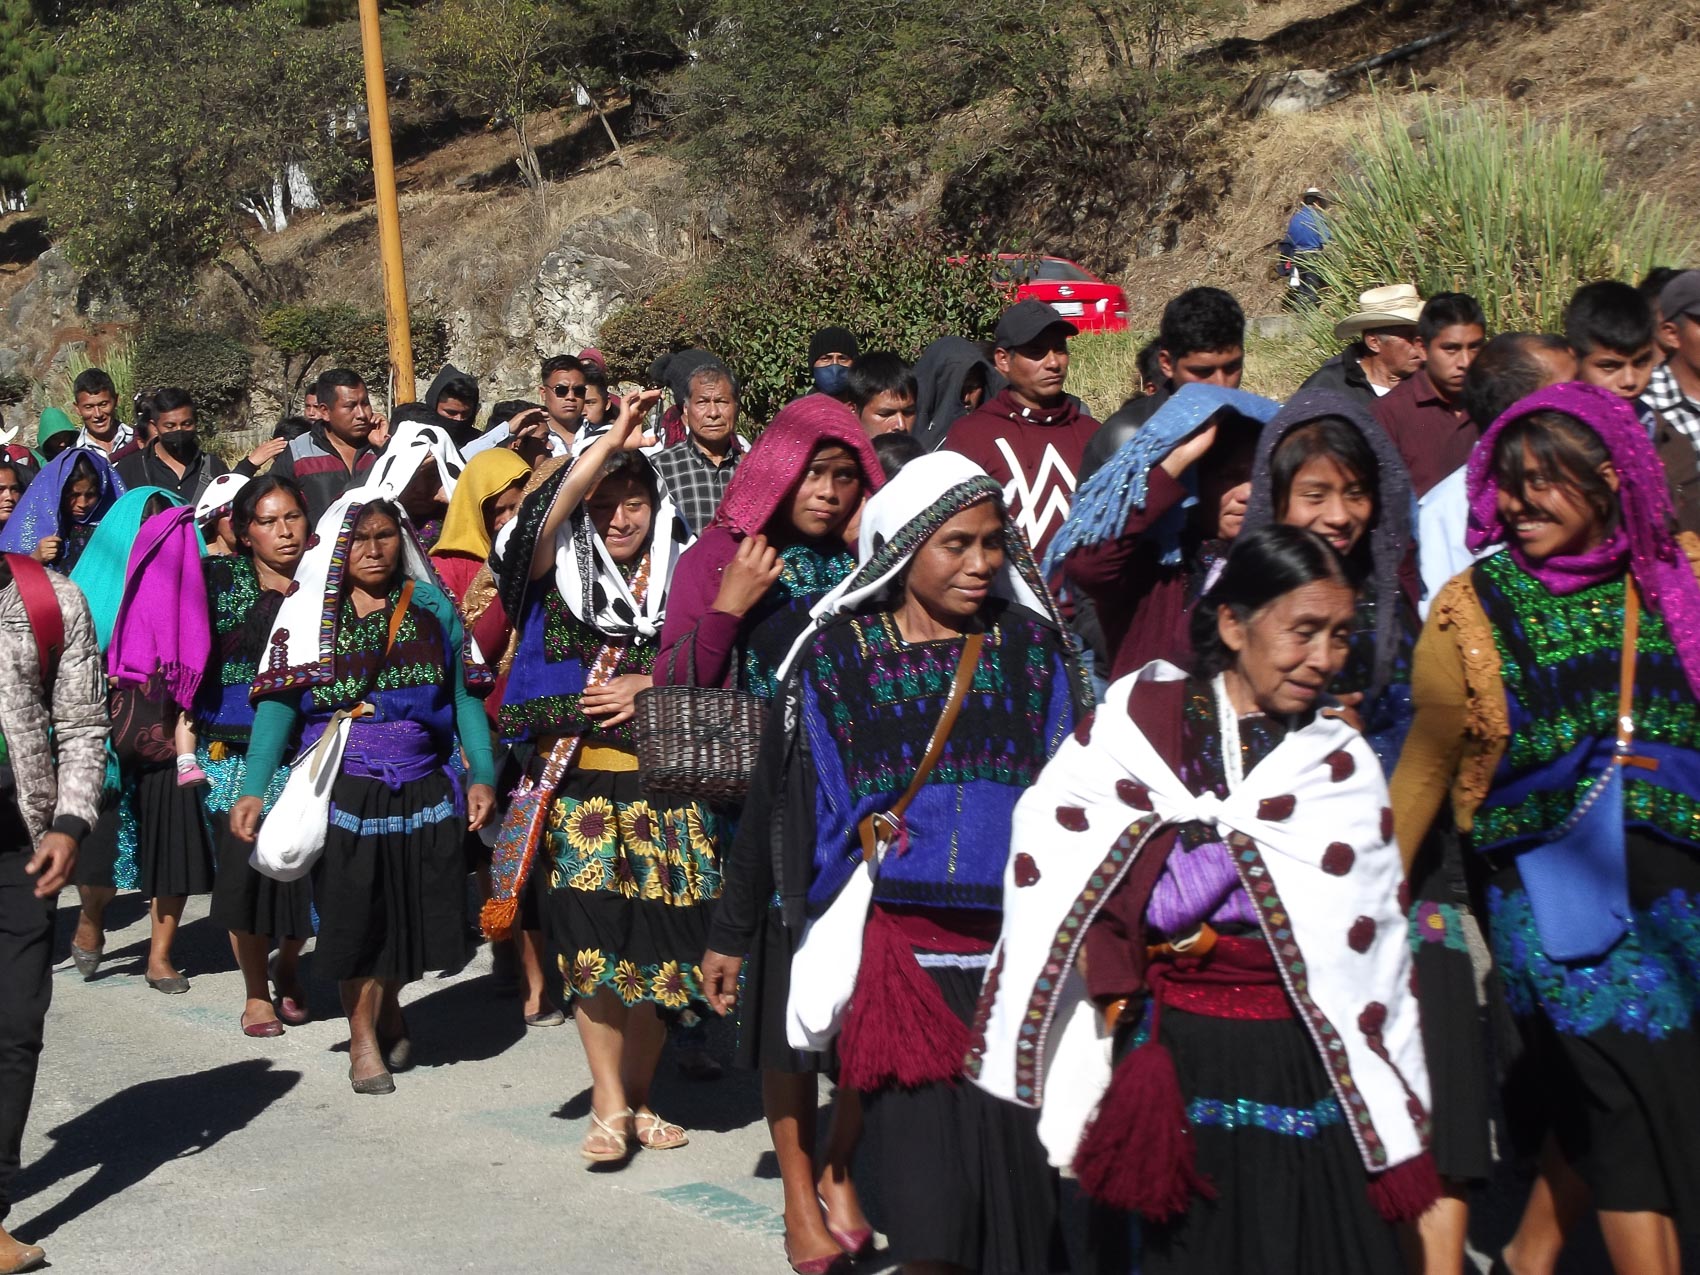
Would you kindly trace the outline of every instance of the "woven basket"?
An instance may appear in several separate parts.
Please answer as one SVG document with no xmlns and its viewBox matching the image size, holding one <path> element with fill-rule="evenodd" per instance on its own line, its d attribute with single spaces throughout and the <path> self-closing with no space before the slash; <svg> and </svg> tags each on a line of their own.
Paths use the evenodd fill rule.
<svg viewBox="0 0 1700 1275">
<path fill-rule="evenodd" d="M 635 733 L 641 785 L 647 796 L 686 798 L 720 804 L 740 804 L 749 791 L 769 704 L 763 699 L 741 691 L 687 684 L 650 687 L 635 695 Z M 687 669 L 695 670 L 694 650 L 687 651 Z"/>
</svg>

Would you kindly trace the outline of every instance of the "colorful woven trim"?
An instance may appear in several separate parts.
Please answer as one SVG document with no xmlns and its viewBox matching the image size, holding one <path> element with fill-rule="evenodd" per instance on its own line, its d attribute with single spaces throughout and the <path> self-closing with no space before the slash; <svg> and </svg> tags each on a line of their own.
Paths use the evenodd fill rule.
<svg viewBox="0 0 1700 1275">
<path fill-rule="evenodd" d="M 449 820 L 457 814 L 456 803 L 452 797 L 446 797 L 434 805 L 407 816 L 391 816 L 380 819 L 363 819 L 352 813 L 332 806 L 329 819 L 330 825 L 361 837 L 410 834 L 428 826 Z"/>
<path fill-rule="evenodd" d="M 1262 1103 L 1247 1099 L 1220 1100 L 1194 1097 L 1187 1106 L 1188 1121 L 1195 1126 L 1229 1130 L 1260 1129 L 1286 1136 L 1314 1139 L 1325 1129 L 1345 1123 L 1344 1114 L 1336 1097 L 1330 1094 L 1307 1107 L 1291 1107 Z"/>
</svg>

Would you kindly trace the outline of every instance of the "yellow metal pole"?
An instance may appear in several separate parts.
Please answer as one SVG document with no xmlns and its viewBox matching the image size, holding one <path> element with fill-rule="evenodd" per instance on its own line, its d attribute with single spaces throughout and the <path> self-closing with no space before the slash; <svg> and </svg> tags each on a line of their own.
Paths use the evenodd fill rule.
<svg viewBox="0 0 1700 1275">
<path fill-rule="evenodd" d="M 414 369 L 387 96 L 380 39 L 378 0 L 359 0 L 359 15 L 368 107 L 368 117 L 378 217 L 379 242 L 382 263 L 391 379 L 391 406 L 416 399 Z"/>
</svg>

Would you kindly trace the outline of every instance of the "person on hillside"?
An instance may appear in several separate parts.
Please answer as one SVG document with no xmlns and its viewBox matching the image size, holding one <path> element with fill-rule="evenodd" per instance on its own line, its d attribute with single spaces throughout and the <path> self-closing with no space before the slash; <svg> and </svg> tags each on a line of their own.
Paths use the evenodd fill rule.
<svg viewBox="0 0 1700 1275">
<path fill-rule="evenodd" d="M 1319 278 L 1310 267 L 1307 259 L 1320 252 L 1332 236 L 1323 214 L 1327 204 L 1326 196 L 1319 188 L 1312 186 L 1303 193 L 1300 206 L 1289 219 L 1279 252 L 1288 277 L 1289 296 L 1294 300 L 1315 303 Z"/>
<path fill-rule="evenodd" d="M 982 345 L 959 336 L 951 335 L 939 338 L 924 348 L 914 367 L 917 389 L 917 409 L 914 433 L 925 451 L 930 452 L 942 445 L 952 425 L 965 414 L 977 410 L 988 396 L 994 395 L 1005 386 L 1004 379 L 989 359 Z"/>
<path fill-rule="evenodd" d="M 747 455 L 712 525 L 679 560 L 654 668 L 656 684 L 730 685 L 768 699 L 777 692 L 777 668 L 808 620 L 808 607 L 855 570 L 856 556 L 846 537 L 867 496 L 885 483 L 880 461 L 853 411 L 828 395 L 810 394 L 781 408 Z M 763 988 L 752 986 L 748 1005 L 739 1017 L 736 1064 L 761 1071 L 763 1104 L 783 1184 L 786 1245 L 794 1260 L 822 1272 L 844 1252 L 834 1232 L 864 1243 L 868 1226 L 849 1170 L 860 1133 L 860 1109 L 854 1094 L 840 1089 L 821 1165 L 815 1165 L 819 1077 L 824 1061 L 791 1049 L 779 1024 L 756 1013 Z M 786 928 L 776 908 L 769 908 L 753 939 L 762 966 L 775 978 L 787 978 L 796 935 Z"/>
<path fill-rule="evenodd" d="M 480 394 L 477 380 L 451 363 L 446 363 L 431 383 L 423 400 L 424 404 L 446 423 L 445 427 L 457 448 L 463 448 L 480 436 L 477 421 L 480 404 Z"/>
<path fill-rule="evenodd" d="M 1700 986 L 1692 915 L 1700 884 L 1692 758 L 1700 744 L 1700 593 L 1692 563 L 1672 534 L 1669 498 L 1652 445 L 1630 405 L 1597 387 L 1564 383 L 1544 389 L 1512 406 L 1484 435 L 1469 466 L 1471 546 L 1507 545 L 1449 583 L 1436 600 L 1417 650 L 1413 681 L 1417 715 L 1390 789 L 1396 841 L 1409 856 L 1450 799 L 1452 819 L 1486 876 L 1493 957 L 1525 1046 L 1505 1084 L 1513 1140 L 1525 1151 L 1549 1132 L 1592 1196 L 1612 1268 L 1622 1274 L 1678 1275 L 1679 1238 L 1700 1226 L 1700 1101 L 1689 1079 L 1700 1067 Z M 1501 1258 L 1508 1270 L 1553 1270 L 1567 1217 L 1561 1214 L 1547 1251 L 1533 1252 L 1516 1239 Z M 1601 799 L 1592 785 L 1609 782 L 1616 793 Z"/>
<path fill-rule="evenodd" d="M 1349 344 L 1317 368 L 1302 385 L 1302 389 L 1325 389 L 1353 396 L 1367 406 L 1391 392 L 1423 366 L 1423 353 L 1418 341 L 1418 325 L 1424 304 L 1414 285 L 1396 284 L 1361 292 L 1358 311 L 1341 320 L 1334 328 L 1335 337 Z"/>
<path fill-rule="evenodd" d="M 310 520 L 316 520 L 347 491 L 361 482 L 376 460 L 377 452 L 368 442 L 379 420 L 372 408 L 366 385 L 358 373 L 341 367 L 324 372 L 315 383 L 314 392 L 323 415 L 307 432 L 297 438 L 273 461 L 271 475 L 292 479 L 301 489 L 307 501 Z"/>
<path fill-rule="evenodd" d="M 1438 293 L 1424 303 L 1416 334 L 1425 365 L 1373 405 L 1374 415 L 1393 439 L 1407 465 L 1418 499 L 1467 461 L 1481 431 L 1462 408 L 1460 397 L 1468 368 L 1487 341 L 1486 323 L 1480 304 L 1464 293 Z"/>
<path fill-rule="evenodd" d="M 1068 515 L 1086 450 L 1100 426 L 1064 390 L 1069 362 L 1068 339 L 1079 331 L 1048 304 L 1029 298 L 1005 309 L 994 332 L 994 365 L 1008 381 L 1006 388 L 952 425 L 943 448 L 969 457 L 1002 486 L 1004 505 L 1036 556 L 1041 556 Z"/>
<path fill-rule="evenodd" d="M 1069 519 L 1043 561 L 1047 580 L 1065 580 L 1071 594 L 1091 602 L 1103 632 L 1098 675 L 1113 681 L 1157 658 L 1184 663 L 1191 656 L 1187 615 L 1239 530 L 1248 503 L 1258 434 L 1280 405 L 1247 392 L 1206 384 L 1186 384 L 1177 389 L 1129 442 L 1082 485 Z"/>
<path fill-rule="evenodd" d="M 88 448 L 69 448 L 47 464 L 22 495 L 4 527 L 0 529 L 0 553 L 25 553 L 67 577 L 76 565 L 99 523 L 126 489 L 100 450 Z"/>
<path fill-rule="evenodd" d="M 1396 1275 L 1404 1271 L 1397 1226 L 1422 1214 L 1440 1185 L 1428 1152 L 1429 1088 L 1401 894 L 1402 864 L 1387 824 L 1387 788 L 1379 765 L 1357 730 L 1330 711 L 1325 690 L 1348 656 L 1356 582 L 1328 541 L 1305 529 L 1280 524 L 1242 536 L 1193 616 L 1193 676 L 1158 661 L 1117 683 L 1096 713 L 1066 740 L 1015 809 L 997 964 L 985 982 L 968 1051 L 973 1079 L 1000 1099 L 1039 1110 L 1039 1129 L 1053 1164 L 1069 1165 L 1087 1198 L 1140 1221 L 1142 1275 L 1209 1275 L 1245 1271 Z"/>
<path fill-rule="evenodd" d="M 105 769 L 106 681 L 88 609 L 80 591 L 66 579 L 32 564 L 0 559 L 0 738 L 4 746 L 6 783 L 0 797 L 4 842 L 0 854 L 0 1272 L 35 1270 L 46 1258 L 42 1248 L 17 1240 L 6 1229 L 44 1038 L 44 1024 L 51 1000 L 56 899 L 71 878 L 81 843 L 98 817 Z M 64 636 L 56 661 L 42 659 L 52 614 Z"/>
<path fill-rule="evenodd" d="M 1643 409 L 1653 411 L 1700 452 L 1700 271 L 1688 270 L 1673 276 L 1660 292 L 1658 340 L 1666 352 L 1666 359 L 1654 372 L 1641 399 Z"/>
<path fill-rule="evenodd" d="M 1700 532 L 1700 456 L 1692 442 L 1661 413 L 1646 405 L 1645 394 L 1658 367 L 1657 326 L 1653 308 L 1638 289 L 1618 281 L 1602 281 L 1581 286 L 1573 296 L 1565 312 L 1565 335 L 1578 356 L 1579 368 L 1576 379 L 1605 389 L 1635 406 L 1661 459 L 1680 530 Z"/>
<path fill-rule="evenodd" d="M 670 500 L 694 537 L 708 529 L 750 446 L 737 430 L 741 394 L 735 376 L 723 363 L 713 360 L 694 365 L 684 382 L 683 421 L 688 434 L 682 442 L 655 452 L 651 462 Z"/>
<path fill-rule="evenodd" d="M 844 328 L 835 326 L 821 329 L 812 335 L 808 349 L 808 358 L 813 387 L 816 392 L 843 399 L 847 394 L 849 369 L 860 354 L 859 342 L 853 333 Z"/>
<path fill-rule="evenodd" d="M 779 965 L 759 936 L 775 911 L 794 938 L 830 908 L 871 847 L 857 835 L 863 820 L 892 810 L 936 738 L 940 749 L 882 856 L 860 940 L 835 957 L 857 964 L 854 995 L 833 1041 L 842 1089 L 859 1093 L 878 1150 L 887 1261 L 907 1271 L 1037 1272 L 1052 1269 L 1054 1183 L 1028 1114 L 961 1083 L 975 995 L 992 964 L 992 942 L 1006 898 L 1011 811 L 1091 703 L 1066 630 L 993 480 L 968 458 L 942 451 L 910 462 L 864 510 L 857 572 L 819 602 L 778 671 L 780 697 L 774 707 L 702 968 L 711 1006 L 725 1014 L 737 1007 L 785 1041 L 788 1009 L 817 990 Z M 871 1249 L 871 1234 L 856 1235 L 833 1207 L 828 1226 L 841 1252 L 810 1250 L 788 1225 L 786 1255 L 794 1270 L 842 1272 Z M 957 675 L 966 675 L 959 717 L 940 726 Z"/>
<path fill-rule="evenodd" d="M 1546 386 L 1577 379 L 1577 358 L 1564 338 L 1538 333 L 1501 333 L 1488 341 L 1466 375 L 1459 400 L 1479 431 L 1485 431 L 1510 405 Z M 1466 542 L 1468 523 L 1467 469 L 1462 465 L 1434 486 L 1419 502 L 1417 542 L 1422 594 L 1418 609 L 1425 621 L 1433 600 L 1446 582 L 1476 561 Z"/>
<path fill-rule="evenodd" d="M 48 407 L 42 411 L 38 424 L 35 449 L 41 465 L 55 459 L 60 453 L 77 444 L 78 428 L 67 413 L 57 407 Z"/>
<path fill-rule="evenodd" d="M 872 437 L 895 431 L 908 433 L 914 431 L 917 414 L 917 381 L 913 368 L 896 354 L 886 351 L 875 351 L 859 356 L 850 369 L 845 391 L 848 403 L 857 413 L 866 432 Z"/>
<path fill-rule="evenodd" d="M 398 505 L 357 490 L 327 510 L 280 609 L 252 692 L 256 706 L 245 777 L 229 820 L 233 836 L 252 843 L 260 827 L 265 793 L 298 726 L 306 745 L 327 729 L 335 712 L 369 702 L 375 711 L 353 720 L 333 787 L 330 829 L 313 871 L 313 899 L 320 921 L 314 957 L 316 975 L 338 981 L 350 1031 L 350 1084 L 356 1095 L 392 1094 L 393 1073 L 413 1065 L 412 1041 L 399 1001 L 400 988 L 430 970 L 459 969 L 466 957 L 464 836 L 487 823 L 496 808 L 488 719 L 469 687 L 483 680 L 453 604 L 440 588 Z M 447 770 L 457 747 L 468 760 L 464 800 Z"/>
<path fill-rule="evenodd" d="M 110 375 L 101 368 L 91 367 L 80 373 L 73 382 L 73 396 L 75 408 L 82 421 L 75 445 L 96 450 L 110 461 L 114 461 L 135 442 L 135 430 L 118 418 L 116 390 Z"/>
<path fill-rule="evenodd" d="M 169 490 L 186 504 L 197 504 L 212 480 L 232 471 L 217 454 L 203 450 L 198 439 L 195 407 L 190 392 L 177 387 L 165 387 L 152 393 L 153 437 L 118 460 L 114 469 L 126 487 L 153 486 Z M 236 467 L 235 473 L 252 477 L 262 465 L 280 455 L 287 445 L 280 439 L 267 439 L 256 446 Z"/>
<path fill-rule="evenodd" d="M 1214 287 L 1194 287 L 1172 298 L 1165 306 L 1160 321 L 1156 357 L 1161 379 L 1155 391 L 1130 398 L 1107 420 L 1087 450 L 1079 480 L 1083 481 L 1105 464 L 1112 455 L 1148 421 L 1179 386 L 1190 383 L 1202 383 L 1235 390 L 1240 385 L 1244 367 L 1245 317 L 1233 295 Z"/>
</svg>

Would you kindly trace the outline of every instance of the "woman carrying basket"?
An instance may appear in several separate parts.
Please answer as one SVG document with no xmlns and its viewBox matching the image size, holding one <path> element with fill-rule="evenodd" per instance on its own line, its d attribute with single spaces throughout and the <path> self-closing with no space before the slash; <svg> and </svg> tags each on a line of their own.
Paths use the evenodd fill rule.
<svg viewBox="0 0 1700 1275">
<path fill-rule="evenodd" d="M 505 822 L 494 871 L 506 897 L 523 899 L 530 863 L 513 864 L 515 839 L 523 858 L 539 857 L 548 887 L 543 918 L 593 1076 L 591 1126 L 580 1152 L 591 1165 L 624 1162 L 633 1147 L 667 1151 L 687 1144 L 687 1133 L 652 1110 L 648 1096 L 667 1033 L 659 1010 L 679 1009 L 701 998 L 697 965 L 720 882 L 719 819 L 696 801 L 647 800 L 638 782 L 633 719 L 635 694 L 649 685 L 672 573 L 690 537 L 640 450 L 638 426 L 658 392 L 627 397 L 616 425 L 529 495 L 496 551 L 491 569 L 519 636 L 499 720 L 503 737 L 535 744 L 529 791 L 522 789 Z"/>
<path fill-rule="evenodd" d="M 393 1072 L 411 1065 L 411 1044 L 399 1001 L 400 988 L 431 970 L 459 968 L 466 956 L 464 833 L 482 826 L 495 807 L 488 723 L 467 683 L 481 671 L 469 667 L 459 616 L 438 585 L 399 507 L 358 491 L 337 502 L 320 520 L 321 532 L 296 575 L 296 588 L 283 601 L 253 692 L 257 703 L 241 796 L 230 813 L 231 832 L 252 841 L 260 825 L 263 795 L 299 723 L 305 746 L 316 742 L 337 712 L 369 704 L 371 711 L 354 718 L 332 792 L 326 841 L 313 869 L 313 894 L 321 921 L 314 957 L 317 972 L 338 980 L 350 1027 L 350 1082 L 359 1095 L 394 1092 Z M 470 781 L 463 804 L 447 769 L 457 739 L 467 758 Z"/>
<path fill-rule="evenodd" d="M 656 663 L 657 685 L 733 686 L 767 699 L 775 692 L 774 671 L 807 620 L 807 607 L 848 576 L 856 564 L 849 529 L 866 496 L 881 487 L 884 471 L 854 412 L 836 399 L 814 393 L 785 406 L 742 459 L 713 524 L 680 561 Z M 784 1185 L 787 1248 L 803 1262 L 836 1260 L 844 1247 L 835 1234 L 859 1249 L 871 1234 L 848 1170 L 861 1127 L 855 1096 L 841 1092 L 821 1170 L 814 1166 L 820 1056 L 799 1053 L 750 1013 L 740 1013 L 737 1064 L 763 1071 L 763 1103 Z M 772 957 L 752 963 L 766 969 L 788 969 L 792 941 L 774 908 L 767 909 L 752 942 Z"/>
<path fill-rule="evenodd" d="M 758 967 L 776 954 L 758 945 L 773 892 L 793 934 L 838 906 L 860 907 L 867 928 L 841 952 L 826 948 L 825 969 L 858 970 L 836 1045 L 842 1086 L 862 1093 L 867 1123 L 878 1132 L 886 1230 L 896 1259 L 915 1269 L 1023 1272 L 1050 1270 L 1054 1189 L 1030 1117 L 960 1082 L 974 1004 L 1001 916 L 1011 814 L 1018 799 L 1090 704 L 1089 688 L 1020 534 L 1009 521 L 997 484 L 970 461 L 947 451 L 912 460 L 866 507 L 861 530 L 862 567 L 813 609 L 816 621 L 781 669 L 781 698 L 775 705 L 703 966 L 711 1006 L 727 1014 L 750 988 L 746 1017 L 785 1042 L 824 1048 L 830 1036 L 802 1039 L 794 1024 L 827 981 L 811 951 L 820 931 L 806 934 L 795 956 L 740 976 L 745 955 Z M 854 1251 L 806 1257 L 788 1233 L 788 1257 L 799 1271 L 847 1270 Z M 850 892 L 870 849 L 881 850 L 870 909 Z"/>
</svg>

